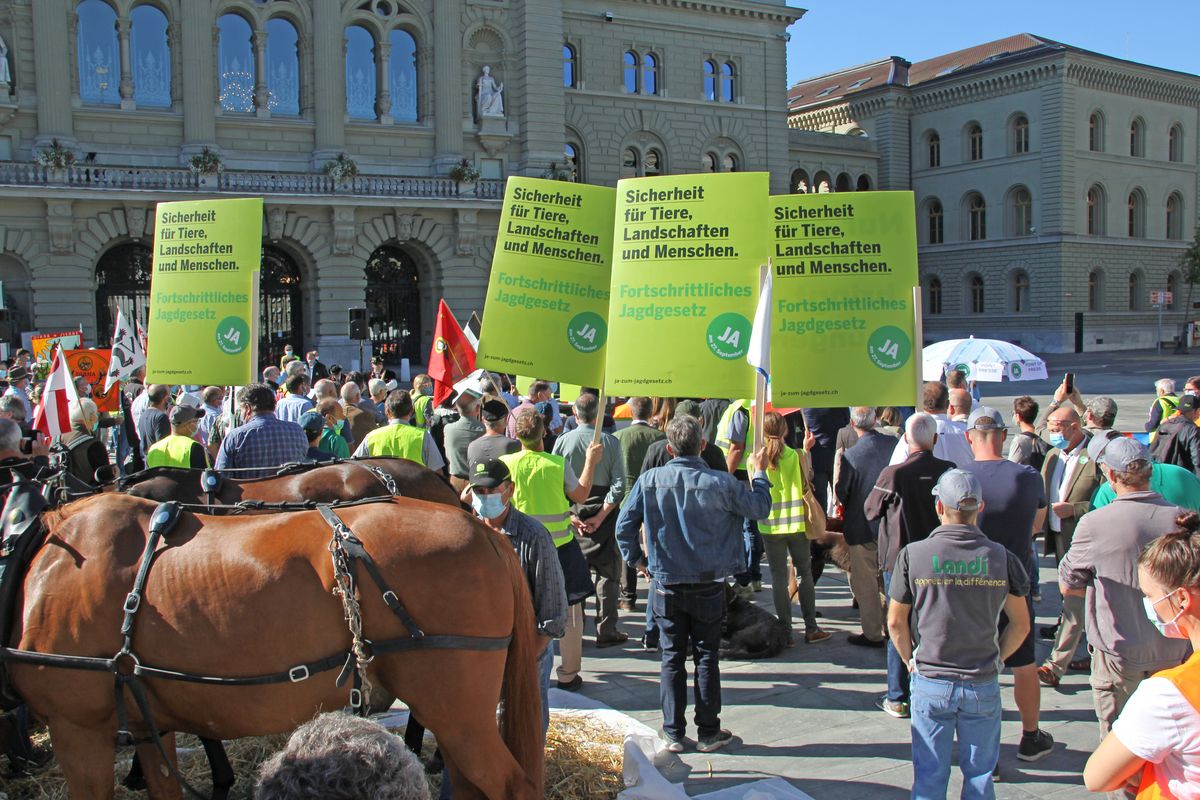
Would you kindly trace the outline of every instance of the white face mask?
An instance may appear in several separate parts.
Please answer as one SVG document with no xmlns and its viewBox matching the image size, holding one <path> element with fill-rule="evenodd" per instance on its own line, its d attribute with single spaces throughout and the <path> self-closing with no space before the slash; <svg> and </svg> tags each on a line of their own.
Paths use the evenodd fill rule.
<svg viewBox="0 0 1200 800">
<path fill-rule="evenodd" d="M 1171 639 L 1188 639 L 1188 635 L 1179 628 L 1178 621 L 1183 613 L 1182 606 L 1171 620 L 1165 622 L 1160 619 L 1156 611 L 1156 606 L 1163 601 L 1172 596 L 1173 592 L 1169 592 L 1153 602 L 1148 598 L 1143 597 L 1144 608 L 1149 620 L 1164 637 Z"/>
</svg>

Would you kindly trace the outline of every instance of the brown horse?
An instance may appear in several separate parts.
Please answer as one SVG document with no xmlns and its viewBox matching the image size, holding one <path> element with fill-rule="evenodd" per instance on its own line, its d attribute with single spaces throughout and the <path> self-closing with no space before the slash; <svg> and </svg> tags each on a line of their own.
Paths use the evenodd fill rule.
<svg viewBox="0 0 1200 800">
<path fill-rule="evenodd" d="M 422 501 L 401 499 L 340 509 L 339 515 L 361 540 L 405 608 L 426 634 L 512 638 L 506 650 L 424 649 L 377 655 L 365 670 L 369 682 L 402 699 L 436 734 L 450 770 L 456 797 L 534 800 L 542 795 L 542 755 L 535 627 L 528 587 L 512 548 L 462 511 Z M 239 517 L 183 515 L 155 553 L 133 632 L 133 651 L 143 665 L 200 675 L 246 677 L 275 673 L 346 651 L 352 642 L 335 587 L 329 548 L 331 530 L 316 511 Z M 120 494 L 106 494 L 82 500 L 44 516 L 49 534 L 26 575 L 11 646 L 36 652 L 106 658 L 121 650 L 122 605 L 135 580 L 155 502 Z M 117 711 L 112 673 L 9 662 L 12 684 L 37 717 L 46 721 L 72 797 L 111 800 Z M 156 728 L 225 740 L 288 731 L 320 710 L 346 706 L 350 688 L 335 686 L 336 669 L 293 683 L 228 687 L 145 678 L 145 685 Z M 407 637 L 407 631 L 359 569 L 363 637 L 378 642 Z M 182 797 L 154 744 L 137 745 L 152 799 Z M 140 739 L 150 732 L 133 703 L 128 702 L 130 726 Z M 506 718 L 501 739 L 494 712 L 503 698 Z"/>
<path fill-rule="evenodd" d="M 385 480 L 390 479 L 400 495 L 459 507 L 458 494 L 432 470 L 407 459 L 382 457 L 303 466 L 293 473 L 257 479 L 240 480 L 224 476 L 215 493 L 216 503 L 231 504 L 247 500 L 270 502 L 292 502 L 306 500 L 322 503 L 389 495 L 390 488 Z M 123 481 L 119 489 L 135 496 L 166 502 L 171 500 L 192 504 L 205 504 L 209 500 L 201 484 L 202 469 L 152 468 Z"/>
</svg>

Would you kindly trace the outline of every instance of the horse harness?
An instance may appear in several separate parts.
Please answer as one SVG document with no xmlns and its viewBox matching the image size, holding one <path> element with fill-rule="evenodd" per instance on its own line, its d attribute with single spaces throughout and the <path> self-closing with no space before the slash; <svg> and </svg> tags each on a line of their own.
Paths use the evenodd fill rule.
<svg viewBox="0 0 1200 800">
<path fill-rule="evenodd" d="M 51 654 L 0 646 L 0 668 L 5 662 L 113 673 L 119 745 L 153 744 L 181 787 L 196 798 L 206 798 L 187 782 L 167 754 L 161 740 L 163 734 L 154 722 L 143 679 L 148 678 L 220 686 L 255 686 L 302 682 L 318 674 L 341 668 L 334 682 L 339 689 L 352 679 L 348 704 L 358 716 L 368 714 L 370 685 L 365 673 L 368 665 L 376 656 L 428 649 L 454 649 L 486 652 L 507 649 L 512 637 L 492 637 L 426 634 L 411 617 L 363 544 L 338 515 L 335 508 L 381 502 L 386 497 L 315 505 L 332 532 L 328 547 L 333 565 L 335 593 L 340 595 L 352 640 L 349 650 L 272 673 L 247 677 L 227 677 L 196 674 L 142 664 L 134 650 L 134 627 L 155 553 L 174 527 L 186 505 L 174 501 L 158 504 L 151 517 L 147 538 L 132 588 L 125 599 L 121 649 L 111 658 Z M 386 604 L 407 631 L 407 636 L 375 642 L 363 637 L 356 566 L 360 564 Z M 141 739 L 134 738 L 129 721 L 127 695 L 131 697 L 150 735 Z M 46 532 L 38 519 L 34 533 L 37 543 L 27 555 L 25 567 L 44 541 Z M 277 503 L 274 510 L 297 510 L 314 507 L 311 503 Z M 8 582 L 21 582 L 23 574 L 8 574 Z M 0 670 L 0 682 L 7 683 L 7 674 Z M 28 535 L 28 515 L 21 515 Z"/>
</svg>

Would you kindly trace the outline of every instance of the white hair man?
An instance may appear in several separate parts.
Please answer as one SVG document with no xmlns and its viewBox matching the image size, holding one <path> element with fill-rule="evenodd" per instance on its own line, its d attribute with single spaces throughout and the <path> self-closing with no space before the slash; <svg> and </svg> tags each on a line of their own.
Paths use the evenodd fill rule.
<svg viewBox="0 0 1200 800">
<path fill-rule="evenodd" d="M 373 413 L 361 407 L 362 395 L 359 386 L 354 381 L 347 381 L 341 388 L 340 395 L 346 421 L 351 438 L 356 442 L 362 442 L 368 434 L 378 426 Z"/>
<path fill-rule="evenodd" d="M 371 400 L 375 404 L 374 413 L 378 425 L 382 425 L 386 422 L 385 403 L 388 392 L 387 383 L 383 380 L 379 378 L 372 378 L 368 384 L 368 390 Z"/>
<path fill-rule="evenodd" d="M 96 470 L 109 464 L 108 454 L 104 445 L 95 435 L 99 421 L 99 414 L 96 404 L 89 398 L 81 397 L 76 401 L 72 401 L 69 406 L 70 431 L 61 437 L 61 444 L 65 447 L 64 462 L 67 472 L 75 478 L 88 486 L 98 485 L 95 475 Z"/>
<path fill-rule="evenodd" d="M 1159 425 L 1175 412 L 1179 399 L 1176 393 L 1176 384 L 1173 378 L 1161 378 L 1155 382 L 1156 397 L 1150 409 L 1149 417 L 1144 429 L 1152 434 L 1151 441 Z"/>
</svg>

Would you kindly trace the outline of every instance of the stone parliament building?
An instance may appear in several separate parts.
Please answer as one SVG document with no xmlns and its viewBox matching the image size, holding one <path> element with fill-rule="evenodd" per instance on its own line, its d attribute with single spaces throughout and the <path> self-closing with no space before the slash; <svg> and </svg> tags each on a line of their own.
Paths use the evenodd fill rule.
<svg viewBox="0 0 1200 800">
<path fill-rule="evenodd" d="M 116 310 L 146 320 L 153 207 L 159 201 L 245 196 L 264 197 L 260 358 L 276 358 L 284 343 L 320 350 L 325 363 L 355 364 L 360 349 L 347 338 L 347 309 L 367 306 L 372 352 L 421 364 L 429 352 L 437 303 L 443 296 L 461 320 L 482 309 L 506 176 L 548 176 L 612 186 L 620 177 L 710 171 L 770 171 L 772 192 L 914 189 L 916 195 L 927 339 L 966 333 L 1005 335 L 1038 350 L 1072 349 L 1077 311 L 1083 313 L 1082 348 L 1148 346 L 1155 332 L 1145 293 L 1165 287 L 1196 219 L 1200 78 L 1136 65 L 1027 36 L 944 57 L 958 65 L 888 59 L 786 87 L 786 41 L 803 10 L 772 0 L 0 0 L 0 337 L 83 326 L 87 344 L 107 344 Z M 478 180 L 458 182 L 449 173 L 465 163 Z M 355 162 L 349 174 L 327 169 L 341 157 Z"/>
</svg>

